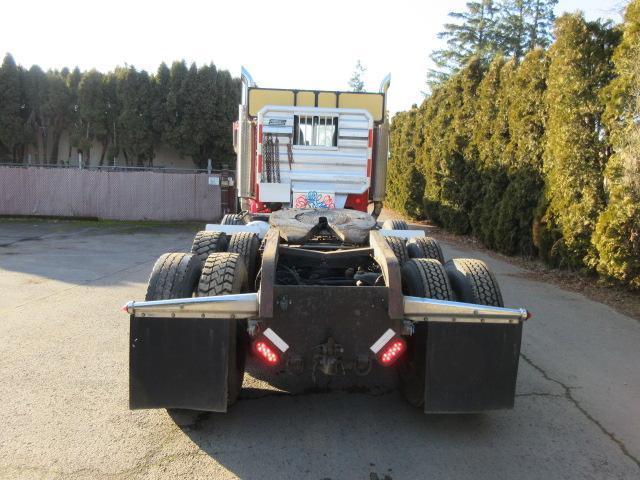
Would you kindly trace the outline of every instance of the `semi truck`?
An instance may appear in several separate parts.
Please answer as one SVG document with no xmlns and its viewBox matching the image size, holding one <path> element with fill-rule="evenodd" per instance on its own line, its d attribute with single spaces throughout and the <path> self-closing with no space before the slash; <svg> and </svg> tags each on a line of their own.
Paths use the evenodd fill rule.
<svg viewBox="0 0 640 480">
<path fill-rule="evenodd" d="M 505 308 L 497 279 L 484 261 L 464 258 L 445 259 L 439 243 L 419 229 L 410 229 L 404 220 L 378 221 L 385 195 L 389 131 L 387 104 L 390 75 L 384 79 L 378 92 L 349 92 L 294 89 L 259 88 L 243 67 L 238 121 L 233 125 L 233 141 L 237 156 L 237 191 L 241 213 L 225 215 L 219 224 L 209 224 L 195 236 L 190 252 L 165 253 L 154 264 L 144 301 L 129 301 L 124 308 L 130 319 L 130 408 L 165 408 L 225 412 L 238 399 L 246 373 L 284 392 L 339 390 L 375 392 L 399 389 L 408 402 L 427 413 L 466 413 L 513 408 L 523 323 L 531 316 L 525 308 Z"/>
</svg>

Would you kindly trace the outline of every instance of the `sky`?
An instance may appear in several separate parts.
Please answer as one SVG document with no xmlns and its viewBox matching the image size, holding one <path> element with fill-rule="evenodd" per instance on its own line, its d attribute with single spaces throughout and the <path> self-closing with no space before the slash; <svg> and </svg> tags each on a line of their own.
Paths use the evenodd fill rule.
<svg viewBox="0 0 640 480">
<path fill-rule="evenodd" d="M 443 45 L 436 35 L 448 20 L 447 12 L 464 9 L 464 0 L 440 2 L 397 0 L 385 1 L 323 0 L 319 2 L 273 0 L 269 2 L 253 0 L 219 1 L 111 0 L 107 2 L 65 0 L 51 1 L 3 1 L 0 34 L 0 54 L 11 53 L 17 62 L 26 67 L 36 64 L 46 70 L 78 66 L 83 70 L 96 69 L 105 72 L 125 63 L 154 73 L 160 63 L 181 59 L 201 65 L 212 62 L 238 76 L 243 64 L 260 87 L 348 90 L 348 83 L 358 59 L 367 69 L 364 78 L 366 90 L 376 91 L 385 75 L 391 72 L 392 79 L 388 103 L 391 113 L 409 108 L 422 100 L 430 52 Z M 555 12 L 582 10 L 588 19 L 603 17 L 619 22 L 625 0 L 560 0 Z"/>
</svg>

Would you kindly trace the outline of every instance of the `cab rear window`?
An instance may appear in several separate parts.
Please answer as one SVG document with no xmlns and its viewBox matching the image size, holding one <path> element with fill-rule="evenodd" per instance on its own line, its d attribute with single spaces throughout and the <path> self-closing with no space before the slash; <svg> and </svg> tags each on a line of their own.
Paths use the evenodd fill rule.
<svg viewBox="0 0 640 480">
<path fill-rule="evenodd" d="M 336 147 L 338 135 L 338 116 L 298 115 L 294 115 L 294 145 L 303 146 L 315 146 Z"/>
</svg>

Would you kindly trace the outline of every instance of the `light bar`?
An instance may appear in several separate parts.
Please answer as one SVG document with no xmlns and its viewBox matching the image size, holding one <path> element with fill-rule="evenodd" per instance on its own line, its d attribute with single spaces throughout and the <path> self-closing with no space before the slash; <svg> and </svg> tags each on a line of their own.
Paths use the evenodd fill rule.
<svg viewBox="0 0 640 480">
<path fill-rule="evenodd" d="M 379 361 L 385 366 L 389 366 L 396 362 L 398 359 L 406 349 L 406 344 L 404 340 L 400 337 L 396 337 L 390 341 L 380 353 L 378 356 Z"/>
<path fill-rule="evenodd" d="M 267 342 L 260 340 L 254 343 L 253 348 L 255 353 L 265 362 L 269 365 L 274 365 L 278 363 L 280 359 L 279 355 L 274 350 Z"/>
</svg>

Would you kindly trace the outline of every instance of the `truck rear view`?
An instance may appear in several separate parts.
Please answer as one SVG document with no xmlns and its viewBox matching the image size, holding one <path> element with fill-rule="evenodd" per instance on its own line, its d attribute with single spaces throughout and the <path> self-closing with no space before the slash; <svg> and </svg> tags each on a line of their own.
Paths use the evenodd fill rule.
<svg viewBox="0 0 640 480">
<path fill-rule="evenodd" d="M 244 94 L 233 136 L 238 158 L 238 193 L 243 212 L 225 216 L 219 224 L 209 224 L 194 239 L 190 253 L 169 253 L 160 257 L 153 268 L 145 300 L 129 302 L 124 308 L 130 316 L 130 408 L 183 408 L 224 412 L 238 398 L 246 373 L 284 391 L 297 392 L 315 389 L 401 390 L 408 401 L 428 413 L 473 412 L 513 407 L 522 328 L 530 313 L 521 308 L 505 308 L 497 280 L 484 262 L 473 259 L 445 259 L 438 242 L 400 220 L 376 221 L 383 202 L 388 142 L 388 121 L 385 111 L 388 77 L 377 94 L 302 90 L 257 89 L 248 73 L 243 71 Z"/>
</svg>

